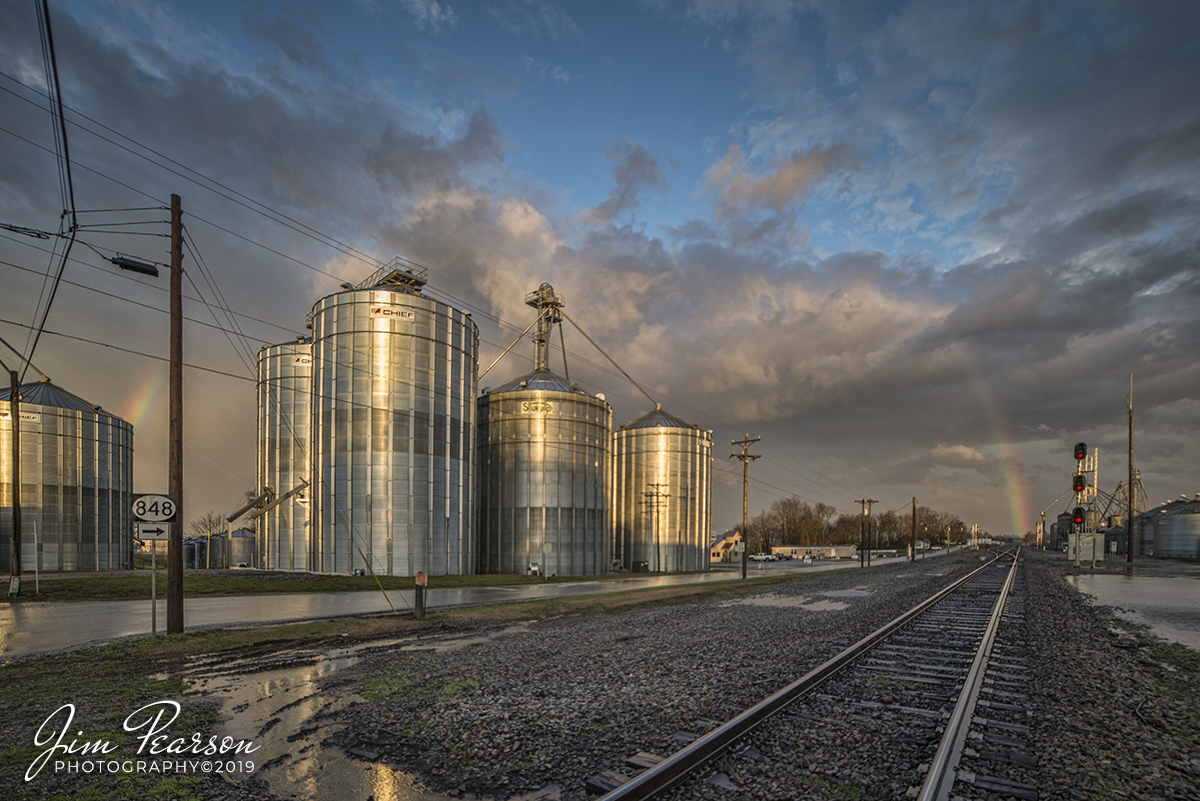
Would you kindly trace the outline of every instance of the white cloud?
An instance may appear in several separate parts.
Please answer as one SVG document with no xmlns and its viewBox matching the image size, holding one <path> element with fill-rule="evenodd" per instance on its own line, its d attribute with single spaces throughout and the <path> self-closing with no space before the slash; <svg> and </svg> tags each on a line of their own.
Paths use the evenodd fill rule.
<svg viewBox="0 0 1200 801">
<path fill-rule="evenodd" d="M 419 28 L 429 30 L 436 34 L 440 32 L 443 27 L 452 28 L 458 24 L 457 16 L 451 6 L 447 3 L 441 3 L 436 0 L 400 0 L 400 5 L 409 12 Z"/>
</svg>

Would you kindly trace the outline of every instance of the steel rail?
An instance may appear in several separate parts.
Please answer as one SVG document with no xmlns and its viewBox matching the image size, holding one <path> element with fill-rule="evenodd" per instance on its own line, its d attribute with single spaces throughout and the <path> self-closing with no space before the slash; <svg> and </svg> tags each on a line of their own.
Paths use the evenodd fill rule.
<svg viewBox="0 0 1200 801">
<path fill-rule="evenodd" d="M 1014 582 L 1019 558 L 1019 552 L 1014 557 L 1008 576 L 996 600 L 979 648 L 963 686 L 963 690 L 952 714 L 918 795 L 918 801 L 945 801 L 949 798 L 957 773 L 957 767 L 964 746 L 1000 623 L 1005 602 Z"/>
<path fill-rule="evenodd" d="M 603 796 L 599 801 L 643 801 L 674 788 L 702 765 L 723 753 L 735 742 L 800 696 L 814 689 L 905 625 L 995 563 L 1000 555 L 995 555 L 993 559 L 886 624 L 782 689 L 713 730 L 651 768 Z"/>
</svg>

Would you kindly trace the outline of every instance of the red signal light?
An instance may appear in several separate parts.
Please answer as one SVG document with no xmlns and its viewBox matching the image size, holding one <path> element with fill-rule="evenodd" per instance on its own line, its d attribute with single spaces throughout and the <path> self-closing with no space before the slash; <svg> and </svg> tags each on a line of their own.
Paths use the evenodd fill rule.
<svg viewBox="0 0 1200 801">
<path fill-rule="evenodd" d="M 1073 523 L 1076 525 L 1082 525 L 1084 521 L 1084 511 L 1083 507 L 1076 507 L 1073 511 Z"/>
<path fill-rule="evenodd" d="M 1083 460 L 1087 455 L 1087 447 L 1086 443 L 1079 442 L 1074 447 L 1074 458 L 1077 460 Z"/>
<path fill-rule="evenodd" d="M 1075 475 L 1073 481 L 1073 489 L 1075 493 L 1083 492 L 1087 487 L 1086 478 L 1082 475 Z"/>
</svg>

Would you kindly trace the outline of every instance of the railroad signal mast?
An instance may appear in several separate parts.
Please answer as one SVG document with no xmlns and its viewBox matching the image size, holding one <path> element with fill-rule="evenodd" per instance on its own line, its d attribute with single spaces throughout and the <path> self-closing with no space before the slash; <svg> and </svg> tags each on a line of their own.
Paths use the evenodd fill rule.
<svg viewBox="0 0 1200 801">
<path fill-rule="evenodd" d="M 1072 483 L 1075 501 L 1072 517 L 1072 528 L 1070 540 L 1070 548 L 1073 565 L 1079 567 L 1082 560 L 1090 557 L 1093 569 L 1097 561 L 1102 561 L 1104 556 L 1104 541 L 1102 537 L 1097 544 L 1097 530 L 1098 518 L 1096 506 L 1098 479 L 1098 448 L 1090 452 L 1086 444 L 1081 442 L 1075 445 L 1074 452 L 1076 468 Z"/>
</svg>

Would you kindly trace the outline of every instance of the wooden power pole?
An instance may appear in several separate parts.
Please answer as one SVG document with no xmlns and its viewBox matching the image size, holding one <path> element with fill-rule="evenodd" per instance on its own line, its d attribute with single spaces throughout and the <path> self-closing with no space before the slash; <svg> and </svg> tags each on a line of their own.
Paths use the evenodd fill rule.
<svg viewBox="0 0 1200 801">
<path fill-rule="evenodd" d="M 747 527 L 748 523 L 748 463 L 762 456 L 749 453 L 748 449 L 750 445 L 761 440 L 761 437 L 750 438 L 747 432 L 743 441 L 731 441 L 735 445 L 741 445 L 743 449 L 742 453 L 731 454 L 731 458 L 737 458 L 743 462 L 743 490 L 742 551 L 741 567 L 743 580 L 747 577 L 748 543 Z"/>
<path fill-rule="evenodd" d="M 1133 448 L 1134 429 L 1133 424 L 1133 373 L 1130 377 L 1130 384 L 1128 410 L 1128 481 L 1127 490 L 1128 496 L 1126 525 L 1127 565 L 1131 570 L 1133 560 L 1134 538 L 1135 494 Z"/>
<path fill-rule="evenodd" d="M 12 508 L 11 518 L 13 525 L 10 552 L 10 580 L 9 597 L 20 596 L 21 571 L 21 544 L 22 536 L 20 459 L 21 455 L 20 436 L 20 383 L 18 370 L 10 370 L 10 405 L 12 464 L 11 478 Z"/>
<path fill-rule="evenodd" d="M 860 525 L 860 567 L 864 566 L 864 558 L 866 566 L 870 566 L 870 509 L 873 504 L 879 502 L 878 500 L 865 498 L 857 501 L 862 507 L 862 519 Z"/>
<path fill-rule="evenodd" d="M 917 499 L 913 496 L 912 503 L 911 534 L 911 556 L 910 561 L 916 562 L 916 536 L 917 514 Z"/>
<path fill-rule="evenodd" d="M 179 634 L 184 632 L 183 595 L 183 553 L 182 530 L 184 524 L 183 481 L 183 409 L 182 366 L 183 360 L 182 315 L 182 216 L 180 195 L 171 194 L 171 241 L 169 401 L 169 493 L 175 497 L 177 522 L 170 528 L 167 553 L 167 634 Z"/>
</svg>

